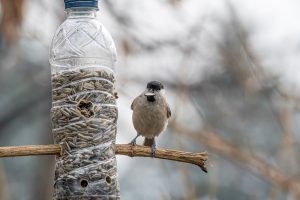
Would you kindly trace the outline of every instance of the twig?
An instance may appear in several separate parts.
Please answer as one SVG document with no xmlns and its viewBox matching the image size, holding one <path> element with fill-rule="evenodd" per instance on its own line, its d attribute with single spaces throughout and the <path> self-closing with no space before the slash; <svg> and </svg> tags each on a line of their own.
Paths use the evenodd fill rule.
<svg viewBox="0 0 300 200">
<path fill-rule="evenodd" d="M 205 172 L 207 172 L 207 170 L 205 166 L 205 162 L 208 158 L 208 156 L 206 152 L 199 153 L 195 153 L 179 151 L 164 149 L 157 149 L 155 153 L 155 157 L 157 158 L 170 160 L 184 162 L 194 164 L 198 166 Z M 117 144 L 116 147 L 116 154 L 122 155 L 144 157 L 150 157 L 152 156 L 151 152 L 151 148 L 143 146 L 137 145 L 133 146 L 131 145 L 121 144 Z"/>
<path fill-rule="evenodd" d="M 40 145 L 18 146 L 0 147 L 0 157 L 28 156 L 37 155 L 61 155 L 62 151 L 62 147 L 60 145 L 52 144 L 50 145 Z M 177 161 L 194 164 L 198 166 L 205 172 L 208 172 L 205 166 L 205 162 L 209 158 L 206 152 L 199 153 L 195 153 L 179 151 L 164 149 L 157 149 L 156 151 L 155 158 Z M 126 144 L 116 144 L 116 154 L 122 155 L 126 155 L 132 157 L 152 157 L 151 148 L 143 146 L 137 145 L 134 146 Z"/>
<path fill-rule="evenodd" d="M 24 156 L 43 155 L 61 155 L 62 149 L 60 146 L 61 145 L 50 144 L 52 145 L 34 145 L 20 146 L 16 146 L 0 147 L 0 157 L 7 157 Z"/>
</svg>

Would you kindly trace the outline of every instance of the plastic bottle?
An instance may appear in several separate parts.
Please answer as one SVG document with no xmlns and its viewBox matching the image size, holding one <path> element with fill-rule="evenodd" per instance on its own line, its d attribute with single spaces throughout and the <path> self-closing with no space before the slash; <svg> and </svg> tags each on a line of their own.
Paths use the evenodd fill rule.
<svg viewBox="0 0 300 200">
<path fill-rule="evenodd" d="M 54 189 L 53 199 L 119 199 L 119 189 L 115 153 L 116 126 L 118 113 L 114 92 L 114 86 L 115 78 L 114 67 L 116 60 L 116 52 L 114 43 L 109 33 L 104 27 L 96 18 L 96 14 L 98 10 L 98 1 L 94 0 L 65 0 L 65 6 L 67 14 L 67 18 L 60 26 L 56 32 L 51 45 L 50 54 L 50 59 L 52 80 L 52 103 L 51 116 L 53 129 L 52 130 L 55 143 L 60 144 L 63 148 L 62 156 L 56 158 Z"/>
</svg>

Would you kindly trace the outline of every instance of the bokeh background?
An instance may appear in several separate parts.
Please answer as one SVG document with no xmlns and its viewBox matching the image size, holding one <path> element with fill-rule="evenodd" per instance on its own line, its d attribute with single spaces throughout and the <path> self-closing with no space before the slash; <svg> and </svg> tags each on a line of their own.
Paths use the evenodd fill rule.
<svg viewBox="0 0 300 200">
<path fill-rule="evenodd" d="M 117 157 L 122 199 L 127 200 L 157 199 L 166 200 L 221 200 L 300 199 L 300 126 L 300 65 L 300 0 L 242 0 L 220 0 L 216 1 L 204 0 L 101 0 L 98 18 L 111 33 L 115 41 L 118 53 L 117 74 L 117 82 L 119 114 L 117 143 L 128 143 L 136 134 L 132 125 L 130 105 L 134 97 L 143 91 L 148 80 L 159 80 L 164 83 L 173 115 L 167 130 L 157 141 L 159 147 L 198 152 L 205 151 L 209 152 L 208 175 L 195 166 L 160 159 Z M 45 144 L 53 143 L 51 132 L 50 110 L 51 104 L 50 79 L 50 68 L 48 60 L 49 45 L 56 29 L 65 18 L 63 0 L 0 0 L 0 146 L 16 145 Z M 0 200 L 51 200 L 54 171 L 54 156 L 49 156 L 32 157 L 6 158 L 0 159 Z"/>
</svg>

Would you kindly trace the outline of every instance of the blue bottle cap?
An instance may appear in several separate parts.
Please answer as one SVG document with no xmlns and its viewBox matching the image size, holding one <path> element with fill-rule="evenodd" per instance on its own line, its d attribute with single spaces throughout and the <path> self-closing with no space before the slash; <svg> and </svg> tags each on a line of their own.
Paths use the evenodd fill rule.
<svg viewBox="0 0 300 200">
<path fill-rule="evenodd" d="M 93 8 L 98 8 L 98 0 L 64 0 L 65 5 L 65 9 L 72 8 L 84 7 Z"/>
</svg>

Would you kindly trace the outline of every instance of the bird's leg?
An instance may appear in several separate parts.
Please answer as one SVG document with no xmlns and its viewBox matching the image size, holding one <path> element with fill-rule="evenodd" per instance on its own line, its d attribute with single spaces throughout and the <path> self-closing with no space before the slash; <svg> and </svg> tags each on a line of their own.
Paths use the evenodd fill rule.
<svg viewBox="0 0 300 200">
<path fill-rule="evenodd" d="M 137 135 L 129 144 L 133 146 L 137 145 L 136 144 L 136 140 L 140 135 L 138 132 Z"/>
<path fill-rule="evenodd" d="M 152 157 L 153 159 L 156 155 L 156 145 L 155 138 L 153 138 L 153 143 L 151 147 L 151 151 Z"/>
</svg>

